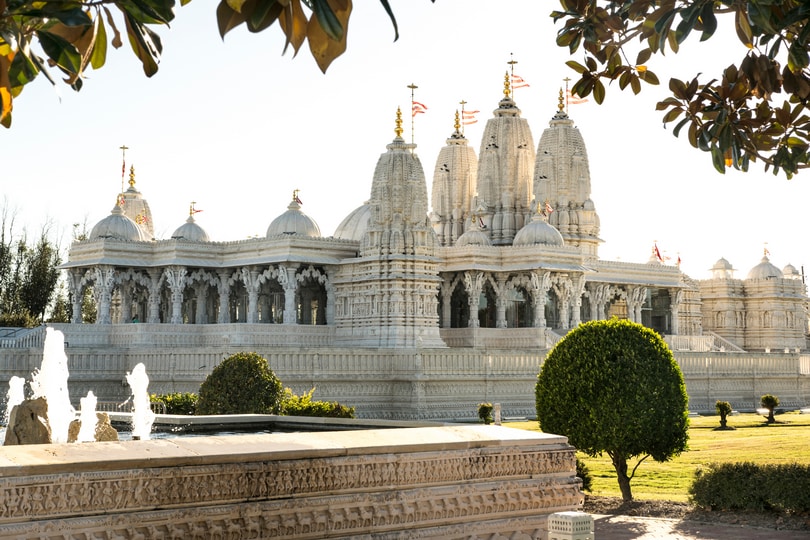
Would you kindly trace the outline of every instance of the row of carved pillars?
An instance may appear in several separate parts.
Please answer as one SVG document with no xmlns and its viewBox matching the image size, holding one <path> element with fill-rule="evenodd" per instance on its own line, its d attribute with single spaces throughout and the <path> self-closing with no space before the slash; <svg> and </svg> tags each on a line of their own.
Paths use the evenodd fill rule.
<svg viewBox="0 0 810 540">
<path fill-rule="evenodd" d="M 72 323 L 82 323 L 82 301 L 84 290 L 91 285 L 97 308 L 96 324 L 108 324 L 112 322 L 113 297 L 116 292 L 120 295 L 120 314 L 117 318 L 123 322 L 129 321 L 132 315 L 132 305 L 138 303 L 138 291 L 146 291 L 146 323 L 161 323 L 161 307 L 170 307 L 170 324 L 181 324 L 189 313 L 191 304 L 186 297 L 186 288 L 193 290 L 195 303 L 194 322 L 198 324 L 208 322 L 206 307 L 213 306 L 210 291 L 215 290 L 218 295 L 217 323 L 231 323 L 233 313 L 231 298 L 239 283 L 248 294 L 244 322 L 253 323 L 259 322 L 260 292 L 263 284 L 271 282 L 279 284 L 284 295 L 283 324 L 296 324 L 298 319 L 297 294 L 304 304 L 302 309 L 307 310 L 315 295 L 303 285 L 316 282 L 326 290 L 324 323 L 331 324 L 334 319 L 334 288 L 325 270 L 292 266 L 261 267 L 257 266 L 211 270 L 201 269 L 190 270 L 184 266 L 138 269 L 121 269 L 108 265 L 99 265 L 89 268 L 74 268 L 67 273 L 72 302 Z M 162 306 L 164 286 L 169 290 L 169 306 Z M 304 322 L 313 323 L 310 316 L 305 313 Z M 262 308 L 268 310 L 270 305 L 266 300 Z"/>
</svg>

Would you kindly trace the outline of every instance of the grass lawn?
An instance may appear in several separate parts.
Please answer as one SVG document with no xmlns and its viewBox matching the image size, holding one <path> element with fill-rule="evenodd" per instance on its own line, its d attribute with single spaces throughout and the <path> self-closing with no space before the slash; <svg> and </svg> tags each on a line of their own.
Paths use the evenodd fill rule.
<svg viewBox="0 0 810 540">
<path fill-rule="evenodd" d="M 777 424 L 767 425 L 764 417 L 756 414 L 743 414 L 728 417 L 728 426 L 737 429 L 719 432 L 719 416 L 694 417 L 690 419 L 688 450 L 672 460 L 664 463 L 658 463 L 649 458 L 640 465 L 631 483 L 634 499 L 661 499 L 677 501 L 688 501 L 688 490 L 697 468 L 707 463 L 737 462 L 810 464 L 810 415 L 794 412 L 776 415 Z M 593 479 L 591 495 L 621 497 L 612 463 L 606 454 L 592 458 L 578 452 L 578 457 L 586 463 Z M 539 431 L 537 421 L 504 423 L 510 427 Z M 635 466 L 635 460 L 629 463 L 630 470 Z"/>
</svg>

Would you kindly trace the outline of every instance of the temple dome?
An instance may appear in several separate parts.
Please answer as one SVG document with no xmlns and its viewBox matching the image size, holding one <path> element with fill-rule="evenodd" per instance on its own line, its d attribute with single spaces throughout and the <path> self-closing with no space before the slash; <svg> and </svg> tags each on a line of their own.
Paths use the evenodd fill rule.
<svg viewBox="0 0 810 540">
<path fill-rule="evenodd" d="M 301 206 L 300 201 L 295 197 L 288 207 L 288 210 L 272 221 L 267 230 L 266 234 L 267 238 L 282 235 L 296 235 L 314 237 L 320 237 L 321 233 L 319 227 L 315 221 L 300 210 Z"/>
<path fill-rule="evenodd" d="M 559 231 L 543 219 L 540 214 L 536 214 L 531 221 L 517 232 L 512 243 L 513 246 L 544 245 L 560 246 L 564 245 L 564 241 Z"/>
<path fill-rule="evenodd" d="M 802 279 L 802 274 L 791 264 L 787 264 L 782 270 L 783 276 L 789 279 Z"/>
<path fill-rule="evenodd" d="M 712 273 L 713 279 L 732 279 L 733 275 L 734 269 L 729 261 L 722 257 L 710 268 Z"/>
<path fill-rule="evenodd" d="M 199 225 L 195 221 L 193 215 L 190 215 L 184 224 L 179 227 L 172 233 L 171 238 L 174 239 L 180 239 L 193 242 L 209 242 L 210 239 L 206 231 Z"/>
<path fill-rule="evenodd" d="M 124 211 L 117 203 L 111 212 L 111 214 L 100 221 L 92 228 L 90 235 L 90 239 L 105 238 L 109 238 L 128 241 L 144 241 L 148 240 L 144 235 L 142 230 L 135 221 L 126 216 Z"/>
<path fill-rule="evenodd" d="M 473 226 L 458 237 L 455 243 L 456 246 L 491 246 L 492 243 L 487 234 L 476 225 Z"/>
<path fill-rule="evenodd" d="M 348 240 L 361 241 L 368 227 L 369 219 L 371 215 L 371 207 L 368 201 L 361 206 L 352 211 L 337 227 L 333 236 L 336 238 Z"/>
<path fill-rule="evenodd" d="M 782 272 L 774 265 L 770 262 L 767 256 L 763 256 L 760 263 L 751 269 L 747 275 L 747 279 L 760 279 L 783 278 Z"/>
</svg>

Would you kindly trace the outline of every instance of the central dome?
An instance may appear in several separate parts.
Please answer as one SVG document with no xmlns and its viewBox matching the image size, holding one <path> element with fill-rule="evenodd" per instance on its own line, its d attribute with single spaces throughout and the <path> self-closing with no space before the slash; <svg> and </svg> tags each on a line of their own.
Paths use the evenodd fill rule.
<svg viewBox="0 0 810 540">
<path fill-rule="evenodd" d="M 98 222 L 91 231 L 90 235 L 90 239 L 105 238 L 109 238 L 128 241 L 146 241 L 142 230 L 135 221 L 126 216 L 123 209 L 116 203 L 110 215 Z"/>
<path fill-rule="evenodd" d="M 266 235 L 267 238 L 283 235 L 296 235 L 314 237 L 320 237 L 321 233 L 319 227 L 315 221 L 300 210 L 301 206 L 300 200 L 295 195 L 288 207 L 288 210 L 272 221 L 267 230 Z"/>
<path fill-rule="evenodd" d="M 535 214 L 532 221 L 519 230 L 512 243 L 513 246 L 543 245 L 564 246 L 564 241 L 560 232 L 554 227 L 545 221 L 540 214 Z"/>
</svg>

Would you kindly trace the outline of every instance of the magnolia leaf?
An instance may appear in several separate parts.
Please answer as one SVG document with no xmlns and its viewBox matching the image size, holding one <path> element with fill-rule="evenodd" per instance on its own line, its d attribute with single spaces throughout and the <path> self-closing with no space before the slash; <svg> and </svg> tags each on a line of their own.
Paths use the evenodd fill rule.
<svg viewBox="0 0 810 540">
<path fill-rule="evenodd" d="M 242 6 L 245 4 L 246 0 L 224 0 L 227 5 L 234 11 L 241 14 Z"/>
<path fill-rule="evenodd" d="M 313 12 L 322 30 L 331 40 L 340 41 L 345 35 L 344 27 L 339 17 L 335 12 L 330 4 L 330 0 L 311 0 L 311 4 Z M 331 0 L 331 3 L 336 4 L 339 0 Z"/>
<path fill-rule="evenodd" d="M 714 34 L 717 28 L 717 19 L 714 13 L 714 6 L 713 2 L 707 2 L 704 6 L 700 16 L 700 20 L 703 30 L 700 41 L 706 41 Z"/>
<path fill-rule="evenodd" d="M 274 23 L 280 16 L 284 8 L 280 3 L 275 0 L 256 0 L 256 6 L 251 13 L 244 12 L 248 15 L 246 23 L 248 30 L 255 33 L 263 31 Z"/>
<path fill-rule="evenodd" d="M 712 160 L 714 167 L 719 173 L 724 174 L 726 166 L 724 152 L 716 145 L 712 145 L 711 150 L 711 154 Z"/>
<path fill-rule="evenodd" d="M 597 79 L 594 84 L 593 91 L 594 98 L 597 103 L 602 104 L 605 98 L 605 89 L 604 85 L 601 81 Z"/>
<path fill-rule="evenodd" d="M 157 65 L 162 47 L 159 37 L 140 22 L 136 20 L 129 12 L 124 12 L 124 16 L 130 45 L 133 51 L 140 60 L 147 78 L 152 76 L 159 70 Z"/>
<path fill-rule="evenodd" d="M 106 15 L 107 21 L 113 30 L 114 34 L 111 43 L 115 49 L 122 47 L 122 42 L 120 33 L 115 24 L 114 20 L 110 11 L 106 6 L 103 6 Z"/>
<path fill-rule="evenodd" d="M 738 6 L 735 16 L 735 28 L 738 38 L 744 45 L 750 49 L 753 49 L 753 40 L 752 42 L 753 34 L 745 10 L 745 4 Z"/>
<path fill-rule="evenodd" d="M 8 73 L 10 68 L 13 55 L 0 55 L 0 124 L 7 128 L 11 126 L 12 97 L 11 92 L 11 87 Z"/>
<path fill-rule="evenodd" d="M 107 45 L 107 38 L 106 31 L 103 19 L 98 13 L 94 20 L 95 22 L 95 29 L 96 35 L 90 59 L 90 63 L 93 69 L 99 69 L 104 66 L 106 61 Z"/>
<path fill-rule="evenodd" d="M 295 56 L 306 38 L 307 26 L 308 20 L 301 7 L 300 0 L 291 0 L 284 10 L 282 15 L 278 20 L 286 36 L 286 41 L 283 53 L 287 50 L 288 46 L 292 45 Z"/>
<path fill-rule="evenodd" d="M 60 36 L 40 29 L 36 34 L 40 45 L 45 53 L 60 67 L 71 73 L 77 73 L 81 71 L 81 57 L 76 47 Z"/>
<path fill-rule="evenodd" d="M 388 0 L 380 0 L 380 1 L 389 17 L 393 26 L 395 31 L 395 35 L 394 39 L 395 43 L 399 38 L 397 21 L 391 8 L 389 4 Z"/>
<path fill-rule="evenodd" d="M 232 9 L 228 4 L 226 0 L 222 0 L 218 6 L 216 12 L 218 27 L 221 38 L 224 38 L 229 31 L 245 22 L 247 18 L 246 14 L 241 13 Z M 253 0 L 248 0 L 244 3 L 253 3 Z"/>
<path fill-rule="evenodd" d="M 345 30 L 342 33 L 342 38 L 338 41 L 329 38 L 326 32 L 316 17 L 311 17 L 307 29 L 307 38 L 311 52 L 322 72 L 325 73 L 331 62 L 345 51 L 346 47 L 347 26 L 352 7 L 351 1 L 345 1 L 345 9 L 338 9 L 333 12 Z M 330 0 L 330 2 L 337 4 L 338 0 Z M 327 0 L 320 0 L 324 2 Z"/>
<path fill-rule="evenodd" d="M 587 69 L 586 67 L 573 60 L 570 60 L 566 62 L 566 66 L 567 65 L 575 71 L 581 74 L 588 70 Z"/>
</svg>

